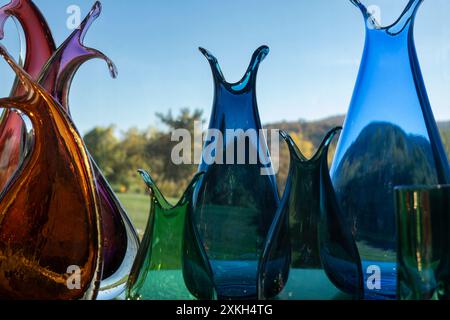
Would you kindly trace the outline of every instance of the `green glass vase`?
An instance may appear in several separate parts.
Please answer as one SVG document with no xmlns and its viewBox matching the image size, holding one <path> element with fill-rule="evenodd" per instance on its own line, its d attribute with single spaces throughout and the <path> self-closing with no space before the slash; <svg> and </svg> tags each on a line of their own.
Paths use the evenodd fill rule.
<svg viewBox="0 0 450 320">
<path fill-rule="evenodd" d="M 150 213 L 145 233 L 129 278 L 127 288 L 127 299 L 132 300 L 192 300 L 196 299 L 211 300 L 215 299 L 215 291 L 211 279 L 211 269 L 203 248 L 198 240 L 198 234 L 193 224 L 192 217 L 192 195 L 195 187 L 202 173 L 195 176 L 177 205 L 173 206 L 167 201 L 148 172 L 140 170 L 139 172 L 142 176 L 150 191 L 151 205 Z"/>
<path fill-rule="evenodd" d="M 404 300 L 450 300 L 450 186 L 406 186 L 395 188 L 395 194 L 397 213 L 397 270 L 398 274 L 397 285 L 397 294 L 399 299 Z"/>
</svg>

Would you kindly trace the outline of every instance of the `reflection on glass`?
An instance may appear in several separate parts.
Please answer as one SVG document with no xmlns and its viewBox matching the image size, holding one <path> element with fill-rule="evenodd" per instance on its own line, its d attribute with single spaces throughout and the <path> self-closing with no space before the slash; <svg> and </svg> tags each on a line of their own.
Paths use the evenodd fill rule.
<svg viewBox="0 0 450 320">
<path fill-rule="evenodd" d="M 450 182 L 450 177 L 448 163 L 431 109 L 420 70 L 414 43 L 413 32 L 414 19 L 422 0 L 411 0 L 399 19 L 391 26 L 382 28 L 359 0 L 350 1 L 360 8 L 366 21 L 366 45 L 353 97 L 331 170 L 332 179 L 343 213 L 354 233 L 363 263 L 363 271 L 367 282 L 374 274 L 366 271 L 375 267 L 381 269 L 380 285 L 366 287 L 365 293 L 367 298 L 396 298 L 396 245 L 395 210 L 393 189 L 395 185 L 424 184 L 428 185 Z"/>
<path fill-rule="evenodd" d="M 398 231 L 398 298 L 405 300 L 450 300 L 450 186 L 442 186 L 428 187 L 412 186 L 396 188 L 397 221 Z"/>
<path fill-rule="evenodd" d="M 362 298 L 363 289 L 361 263 L 355 242 L 347 225 L 341 221 L 340 211 L 331 182 L 327 160 L 329 146 L 340 127 L 329 133 L 316 153 L 310 160 L 306 159 L 289 136 L 283 132 L 284 138 L 288 144 L 291 156 L 290 161 L 290 169 L 284 195 L 268 235 L 259 269 L 259 298 L 266 299 L 275 297 L 285 300 L 296 300 L 315 299 L 326 300 L 333 299 Z"/>
</svg>

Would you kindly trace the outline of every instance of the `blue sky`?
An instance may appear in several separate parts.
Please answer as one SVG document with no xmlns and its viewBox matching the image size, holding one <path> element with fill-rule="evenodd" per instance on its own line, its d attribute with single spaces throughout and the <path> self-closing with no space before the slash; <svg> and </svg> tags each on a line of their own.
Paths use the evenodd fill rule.
<svg viewBox="0 0 450 320">
<path fill-rule="evenodd" d="M 93 127 L 116 124 L 121 131 L 133 126 L 141 128 L 160 125 L 154 116 L 155 112 L 176 111 L 182 107 L 201 108 L 208 119 L 213 97 L 213 85 L 209 65 L 198 51 L 198 45 L 207 48 L 218 58 L 226 78 L 230 82 L 240 80 L 254 50 L 262 44 L 268 45 L 272 50 L 260 68 L 257 89 L 261 118 L 264 123 L 281 120 L 318 119 L 346 112 L 350 101 L 364 44 L 364 22 L 360 13 L 348 0 L 140 0 L 131 1 L 103 0 L 103 14 L 91 28 L 85 41 L 87 45 L 101 50 L 115 62 L 119 70 L 119 79 L 111 80 L 103 61 L 91 61 L 80 70 L 72 86 L 71 105 L 74 120 L 83 134 Z M 450 10 L 450 0 L 425 0 L 417 16 L 416 29 L 416 43 L 430 99 L 437 119 L 450 119 L 450 24 L 447 17 Z M 58 45 L 71 33 L 66 26 L 68 6 L 73 4 L 81 6 L 83 17 L 95 1 L 79 0 L 35 0 L 50 24 Z M 383 24 L 390 24 L 401 12 L 407 0 L 371 0 L 363 3 L 380 5 Z M 4 43 L 14 52 L 14 30 L 11 25 L 7 29 L 7 38 Z M 5 95 L 8 91 L 4 85 L 0 92 Z M 3 78 L 5 71 L 3 66 L 0 70 Z"/>
</svg>

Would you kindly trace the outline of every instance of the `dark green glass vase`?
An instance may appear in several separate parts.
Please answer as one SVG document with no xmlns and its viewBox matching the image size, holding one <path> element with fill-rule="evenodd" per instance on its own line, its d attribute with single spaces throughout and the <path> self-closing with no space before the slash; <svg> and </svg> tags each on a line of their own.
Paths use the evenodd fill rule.
<svg viewBox="0 0 450 320">
<path fill-rule="evenodd" d="M 333 138 L 340 128 L 336 128 L 327 135 L 317 152 L 310 160 L 306 159 L 288 134 L 281 132 L 289 147 L 290 153 L 290 168 L 284 195 L 267 238 L 259 268 L 258 285 L 258 298 L 263 299 L 268 299 L 276 297 L 285 300 L 317 300 L 361 298 L 363 293 L 362 271 L 360 258 L 353 237 L 345 222 L 341 221 L 342 217 L 330 179 L 328 165 L 328 150 Z"/>
<path fill-rule="evenodd" d="M 450 186 L 411 186 L 395 188 L 397 213 L 397 241 L 398 245 L 397 252 L 397 270 L 398 274 L 397 289 L 398 298 L 402 300 L 450 300 L 450 294 Z"/>
<path fill-rule="evenodd" d="M 213 289 L 210 266 L 203 249 L 200 244 L 197 233 L 192 221 L 192 205 L 191 201 L 194 188 L 202 174 L 197 174 L 176 206 L 172 206 L 164 197 L 149 174 L 144 171 L 139 171 L 149 189 L 151 197 L 151 208 L 146 230 L 129 278 L 127 288 L 127 299 L 134 300 L 184 300 L 203 299 L 211 300 L 215 298 L 215 290 Z M 195 277 L 188 273 L 195 272 Z"/>
</svg>

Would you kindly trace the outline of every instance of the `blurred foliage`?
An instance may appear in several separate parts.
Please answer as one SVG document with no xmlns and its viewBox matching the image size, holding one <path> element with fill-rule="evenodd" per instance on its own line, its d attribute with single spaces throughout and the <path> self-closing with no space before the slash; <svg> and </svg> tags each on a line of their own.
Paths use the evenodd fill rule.
<svg viewBox="0 0 450 320">
<path fill-rule="evenodd" d="M 446 152 L 450 159 L 450 127 L 448 128 L 445 126 L 440 126 L 440 130 L 442 139 L 445 149 Z"/>
<path fill-rule="evenodd" d="M 177 117 L 173 116 L 171 112 L 156 115 L 160 122 L 164 125 L 165 129 L 151 128 L 141 131 L 136 128 L 132 128 L 127 131 L 117 135 L 114 125 L 107 128 L 95 128 L 84 136 L 85 143 L 90 153 L 97 163 L 115 191 L 121 193 L 145 193 L 146 187 L 136 170 L 144 169 L 150 172 L 164 194 L 169 197 L 180 197 L 198 168 L 194 165 L 174 165 L 171 159 L 172 148 L 179 143 L 171 141 L 171 132 L 176 129 L 184 128 L 189 130 L 193 135 L 194 121 L 201 121 L 202 113 L 199 109 L 192 112 L 188 109 L 183 109 Z"/>
<path fill-rule="evenodd" d="M 165 114 L 157 113 L 156 115 L 163 128 L 150 127 L 146 130 L 140 130 L 132 128 L 125 132 L 118 134 L 114 125 L 106 128 L 98 127 L 85 134 L 84 139 L 89 151 L 116 192 L 123 193 L 145 193 L 146 187 L 137 173 L 138 169 L 149 170 L 166 197 L 179 198 L 197 170 L 197 165 L 175 165 L 171 160 L 172 149 L 180 142 L 171 140 L 172 131 L 176 129 L 187 129 L 193 135 L 195 121 L 204 121 L 202 111 L 185 108 L 178 115 L 174 116 L 171 111 Z M 335 127 L 343 125 L 344 116 L 337 116 L 318 121 L 310 122 L 302 121 L 282 122 L 266 125 L 265 129 L 280 129 L 288 132 L 297 144 L 305 157 L 311 158 L 329 130 Z M 289 152 L 285 142 L 279 137 L 280 151 L 280 160 L 277 178 L 281 194 L 282 194 L 289 168 Z M 450 123 L 440 123 L 442 138 L 448 155 L 450 153 Z M 338 138 L 335 138 L 329 152 L 329 159 L 330 163 L 333 158 Z M 268 141 L 269 147 L 271 143 L 269 134 Z"/>
</svg>

